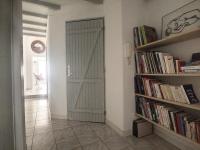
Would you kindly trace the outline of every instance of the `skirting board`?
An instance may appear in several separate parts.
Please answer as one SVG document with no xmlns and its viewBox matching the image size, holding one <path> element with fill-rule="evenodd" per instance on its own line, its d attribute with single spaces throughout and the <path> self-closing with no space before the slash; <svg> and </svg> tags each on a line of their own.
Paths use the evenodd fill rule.
<svg viewBox="0 0 200 150">
<path fill-rule="evenodd" d="M 63 116 L 55 114 L 51 114 L 51 118 L 54 119 L 67 119 L 67 116 Z"/>
<path fill-rule="evenodd" d="M 120 135 L 125 137 L 131 135 L 131 130 L 132 132 L 131 128 L 130 130 L 123 131 L 120 129 L 110 121 L 108 120 L 106 120 L 106 124 L 114 130 Z"/>
<path fill-rule="evenodd" d="M 200 148 L 200 146 L 198 144 L 194 145 L 195 144 L 188 143 L 188 141 L 181 139 L 173 135 L 172 135 L 168 132 L 167 132 L 164 130 L 158 127 L 154 126 L 154 133 L 167 141 L 172 144 L 179 148 L 179 149 L 184 150 L 199 150 Z"/>
</svg>

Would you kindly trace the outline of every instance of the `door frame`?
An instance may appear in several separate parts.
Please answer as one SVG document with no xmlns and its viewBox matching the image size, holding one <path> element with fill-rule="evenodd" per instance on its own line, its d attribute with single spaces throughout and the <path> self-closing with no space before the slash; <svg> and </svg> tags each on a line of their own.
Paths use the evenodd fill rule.
<svg viewBox="0 0 200 150">
<path fill-rule="evenodd" d="M 23 63 L 23 58 L 22 37 L 22 0 L 12 0 L 12 15 L 11 34 L 12 32 L 11 39 L 11 49 L 12 77 L 12 88 L 13 116 L 13 128 L 14 150 L 26 150 L 26 146 L 25 123 L 25 117 L 23 89 L 23 84 L 24 86 L 22 71 L 24 70 L 22 69 Z"/>
<path fill-rule="evenodd" d="M 104 66 L 103 64 L 104 68 L 104 96 L 103 94 L 104 100 L 104 117 L 105 115 L 104 123 L 106 123 L 106 69 L 105 54 L 105 17 L 96 17 L 92 18 L 79 19 L 75 20 L 77 19 L 74 20 L 66 21 L 65 24 L 68 23 L 78 22 L 87 21 L 102 19 L 103 21 L 103 58 Z M 67 57 L 66 59 L 66 69 L 67 67 Z M 68 90 L 67 86 L 66 85 L 66 90 Z M 66 99 L 67 97 L 67 91 L 66 93 Z M 66 34 L 65 35 L 65 40 L 66 38 Z M 68 120 L 68 115 L 66 115 L 67 117 Z M 67 85 L 67 81 L 66 79 L 66 83 Z M 68 103 L 68 98 L 67 101 Z M 66 30 L 64 31 L 66 32 Z M 68 114 L 68 111 L 67 112 Z"/>
</svg>

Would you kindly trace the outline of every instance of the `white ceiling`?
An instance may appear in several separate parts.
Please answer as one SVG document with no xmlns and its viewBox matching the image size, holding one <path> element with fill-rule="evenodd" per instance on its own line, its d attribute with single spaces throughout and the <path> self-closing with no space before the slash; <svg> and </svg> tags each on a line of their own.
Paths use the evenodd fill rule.
<svg viewBox="0 0 200 150">
<path fill-rule="evenodd" d="M 22 4 L 23 11 L 33 12 L 36 13 L 48 15 L 50 11 L 51 12 L 53 11 L 48 8 L 47 7 L 23 1 L 23 6 Z M 93 0 L 40 0 L 43 1 L 48 2 L 53 4 L 62 5 L 60 6 L 65 5 L 70 5 L 76 3 L 78 3 L 84 1 L 91 1 Z M 28 15 L 23 15 L 23 20 L 38 22 L 43 23 L 47 23 L 47 19 L 45 18 L 35 17 Z M 46 27 L 37 26 L 28 24 L 23 24 L 23 27 L 27 28 L 26 27 L 34 29 L 46 29 Z M 45 35 L 45 33 L 42 33 L 38 32 L 40 33 L 33 31 L 28 31 L 24 29 L 24 33 L 40 34 Z M 93 1 L 98 1 L 99 0 L 95 0 Z"/>
<path fill-rule="evenodd" d="M 49 13 L 49 9 L 46 7 L 34 4 L 26 2 L 23 2 L 22 5 L 22 7 L 24 11 L 35 12 L 39 12 L 41 14 L 48 14 Z"/>
</svg>

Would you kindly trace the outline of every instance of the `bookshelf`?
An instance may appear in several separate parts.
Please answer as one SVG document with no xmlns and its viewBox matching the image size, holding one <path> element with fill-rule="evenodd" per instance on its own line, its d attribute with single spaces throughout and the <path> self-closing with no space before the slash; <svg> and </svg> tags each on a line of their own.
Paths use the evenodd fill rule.
<svg viewBox="0 0 200 150">
<path fill-rule="evenodd" d="M 136 73 L 137 76 L 166 76 L 164 77 L 170 76 L 168 77 L 173 76 L 177 77 L 175 76 L 180 77 L 200 77 L 200 73 L 192 73 L 194 74 L 190 73 L 180 73 L 176 74 L 178 73 L 172 74 L 138 74 Z"/>
<path fill-rule="evenodd" d="M 153 124 L 154 125 L 159 127 L 163 129 L 171 134 L 172 134 L 179 137 L 180 138 L 184 140 L 186 140 L 192 144 L 198 145 L 199 147 L 200 144 L 190 139 L 175 132 L 159 124 L 155 122 L 150 120 L 151 119 L 146 118 L 143 116 L 139 114 L 136 114 L 136 116 L 137 116 L 144 119 L 145 120 Z"/>
<path fill-rule="evenodd" d="M 177 35 L 168 37 L 145 45 L 139 46 L 134 49 L 137 51 L 150 51 L 154 49 L 154 48 L 158 48 L 164 46 L 168 46 L 168 45 L 177 43 L 181 42 L 198 38 L 200 38 L 200 26 L 199 28 Z M 189 104 L 181 103 L 170 100 L 153 97 L 152 97 L 137 93 L 134 93 L 135 97 L 142 97 L 148 99 L 149 101 L 153 101 L 158 102 L 169 104 L 177 107 L 184 108 L 188 109 L 192 111 L 200 111 L 200 103 L 193 104 Z M 166 78 L 167 81 L 168 79 L 168 77 L 172 77 L 176 79 L 176 78 L 183 77 L 191 78 L 195 77 L 196 78 L 200 77 L 200 73 L 180 73 L 166 74 L 158 73 L 160 74 L 144 73 L 136 73 L 135 76 L 148 77 L 161 77 Z M 176 135 L 176 136 L 186 140 L 191 143 L 196 145 L 200 146 L 200 143 L 198 143 L 187 137 L 177 133 L 176 132 L 161 125 L 141 115 L 137 113 L 136 114 L 137 116 L 144 119 L 149 122 L 156 126 L 157 126 L 165 130 L 171 134 Z"/>
<path fill-rule="evenodd" d="M 137 96 L 138 96 L 150 99 L 156 101 L 162 102 L 170 104 L 177 106 L 178 106 L 191 109 L 200 111 L 200 103 L 194 104 L 187 104 L 176 102 L 171 100 L 167 100 L 154 97 L 152 97 L 136 93 L 134 94 Z"/>
<path fill-rule="evenodd" d="M 182 42 L 184 41 L 193 39 L 198 38 L 200 37 L 200 28 L 197 28 L 197 29 L 189 31 L 186 32 L 181 34 L 168 37 L 154 42 L 146 44 L 147 45 L 143 45 L 136 48 L 136 50 L 143 50 L 150 49 L 158 47 L 164 46 L 175 43 Z"/>
</svg>

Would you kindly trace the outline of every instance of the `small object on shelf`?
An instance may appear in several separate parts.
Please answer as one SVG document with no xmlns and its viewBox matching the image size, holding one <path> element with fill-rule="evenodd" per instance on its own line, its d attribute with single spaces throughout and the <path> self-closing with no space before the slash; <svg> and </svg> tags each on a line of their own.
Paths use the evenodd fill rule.
<svg viewBox="0 0 200 150">
<path fill-rule="evenodd" d="M 200 53 L 193 53 L 192 56 L 191 64 L 194 65 L 200 65 Z"/>
<path fill-rule="evenodd" d="M 181 69 L 182 72 L 191 73 L 195 73 L 200 72 L 200 65 L 188 65 L 181 67 Z"/>
<path fill-rule="evenodd" d="M 133 136 L 135 136 L 139 138 L 142 137 L 147 136 L 152 134 L 153 129 L 153 125 L 145 120 L 143 119 L 136 119 L 138 120 L 134 120 L 133 123 Z"/>
<path fill-rule="evenodd" d="M 134 43 L 135 47 L 136 47 L 150 43 L 155 41 L 159 39 L 158 38 L 157 33 L 155 28 L 149 26 L 143 25 L 144 26 L 134 27 L 133 31 L 134 39 Z"/>
<path fill-rule="evenodd" d="M 185 66 L 186 62 L 182 60 L 176 59 L 178 60 L 175 60 L 176 73 L 182 73 L 183 71 L 182 72 L 181 67 Z"/>
</svg>

